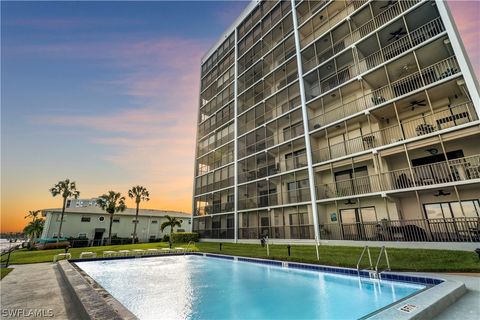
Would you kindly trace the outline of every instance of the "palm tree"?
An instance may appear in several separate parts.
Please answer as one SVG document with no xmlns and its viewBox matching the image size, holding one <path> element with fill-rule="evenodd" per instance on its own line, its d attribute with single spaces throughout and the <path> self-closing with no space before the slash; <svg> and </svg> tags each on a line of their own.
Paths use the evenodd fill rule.
<svg viewBox="0 0 480 320">
<path fill-rule="evenodd" d="M 130 198 L 135 199 L 136 207 L 136 212 L 134 224 L 134 228 L 132 240 L 132 244 L 135 243 L 135 240 L 137 236 L 136 229 L 137 231 L 138 218 L 140 202 L 143 201 L 149 201 L 149 193 L 147 189 L 145 187 L 141 186 L 134 186 L 133 188 L 128 191 L 128 195 Z"/>
<path fill-rule="evenodd" d="M 125 197 L 121 196 L 121 194 L 114 191 L 109 191 L 108 193 L 100 196 L 97 200 L 97 204 L 110 215 L 109 233 L 108 244 L 111 244 L 111 234 L 113 221 L 113 217 L 114 213 L 119 212 L 123 212 L 127 208 L 125 202 Z"/>
<path fill-rule="evenodd" d="M 25 219 L 31 217 L 32 219 L 32 221 L 34 221 L 38 218 L 37 217 L 41 212 L 41 210 L 36 210 L 34 211 L 29 211 L 27 215 L 24 217 Z"/>
<path fill-rule="evenodd" d="M 53 197 L 59 195 L 63 198 L 63 202 L 60 222 L 58 231 L 57 236 L 57 244 L 61 236 L 61 232 L 67 199 L 72 197 L 77 199 L 80 194 L 80 192 L 76 190 L 76 186 L 75 182 L 71 182 L 67 178 L 66 180 L 58 182 L 54 187 L 49 190 Z"/>
<path fill-rule="evenodd" d="M 163 232 L 164 229 L 168 227 L 170 227 L 169 245 L 170 245 L 171 248 L 172 238 L 173 229 L 175 226 L 180 227 L 183 221 L 175 217 L 171 217 L 168 215 L 164 216 L 167 220 L 168 221 L 164 221 L 161 225 L 161 231 Z"/>
<path fill-rule="evenodd" d="M 36 240 L 38 236 L 42 233 L 44 225 L 44 219 L 38 218 L 40 219 L 35 219 L 28 223 L 25 227 L 23 231 L 29 238 L 29 242 L 30 244 Z"/>
</svg>

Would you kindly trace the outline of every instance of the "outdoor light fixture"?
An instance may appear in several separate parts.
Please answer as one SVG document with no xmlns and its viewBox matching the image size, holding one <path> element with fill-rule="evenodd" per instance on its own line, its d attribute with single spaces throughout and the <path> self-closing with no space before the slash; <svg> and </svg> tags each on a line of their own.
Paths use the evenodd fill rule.
<svg viewBox="0 0 480 320">
<path fill-rule="evenodd" d="M 356 202 L 351 200 L 352 199 L 349 199 L 343 204 L 348 205 L 356 204 Z"/>
<path fill-rule="evenodd" d="M 438 153 L 438 149 L 434 148 L 430 148 L 425 150 L 432 155 L 434 155 Z"/>
</svg>

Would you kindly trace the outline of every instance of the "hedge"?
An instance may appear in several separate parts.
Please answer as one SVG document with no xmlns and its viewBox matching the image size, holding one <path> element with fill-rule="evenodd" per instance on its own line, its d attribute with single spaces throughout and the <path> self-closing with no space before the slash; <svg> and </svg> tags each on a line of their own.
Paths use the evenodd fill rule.
<svg viewBox="0 0 480 320">
<path fill-rule="evenodd" d="M 192 232 L 176 232 L 171 235 L 171 239 L 173 243 L 187 243 L 191 241 L 196 242 L 198 242 L 199 237 L 198 233 Z"/>
</svg>

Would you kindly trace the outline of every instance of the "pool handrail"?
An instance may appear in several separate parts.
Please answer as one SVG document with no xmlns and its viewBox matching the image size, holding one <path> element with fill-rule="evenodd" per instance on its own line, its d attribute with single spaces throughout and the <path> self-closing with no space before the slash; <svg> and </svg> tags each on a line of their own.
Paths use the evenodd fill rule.
<svg viewBox="0 0 480 320">
<path fill-rule="evenodd" d="M 360 264 L 362 260 L 365 253 L 366 251 L 368 254 L 369 262 L 370 266 L 370 270 L 373 270 L 373 265 L 370 251 L 368 246 L 364 246 L 363 250 L 358 260 L 356 267 L 358 272 L 360 271 Z"/>
<path fill-rule="evenodd" d="M 382 246 L 375 266 L 375 273 L 378 279 L 379 271 L 378 273 L 378 268 L 382 255 L 384 255 L 386 260 L 387 265 L 387 269 L 383 270 L 384 271 L 390 271 L 390 264 L 388 256 L 386 247 L 384 246 Z"/>
</svg>

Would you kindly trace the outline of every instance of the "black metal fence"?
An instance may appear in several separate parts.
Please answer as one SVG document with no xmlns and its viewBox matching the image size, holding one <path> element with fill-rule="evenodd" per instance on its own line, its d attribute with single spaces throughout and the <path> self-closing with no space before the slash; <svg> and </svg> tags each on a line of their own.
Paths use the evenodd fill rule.
<svg viewBox="0 0 480 320">
<path fill-rule="evenodd" d="M 321 234 L 320 235 L 321 239 L 326 240 L 387 241 L 419 241 L 442 242 L 480 242 L 480 218 L 471 217 L 473 218 L 451 218 L 429 219 L 401 220 L 383 220 L 379 222 L 363 223 L 340 223 L 322 224 L 320 227 Z"/>
</svg>

